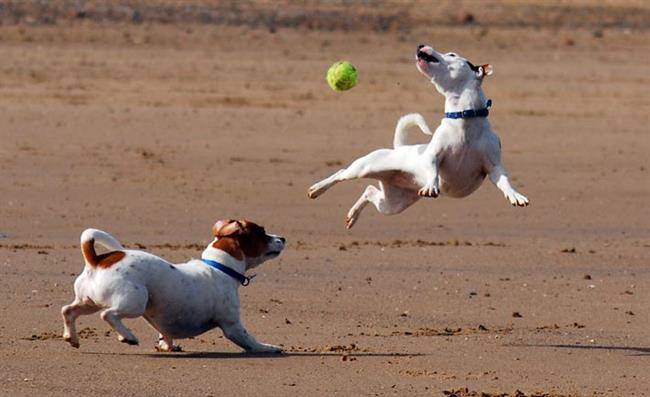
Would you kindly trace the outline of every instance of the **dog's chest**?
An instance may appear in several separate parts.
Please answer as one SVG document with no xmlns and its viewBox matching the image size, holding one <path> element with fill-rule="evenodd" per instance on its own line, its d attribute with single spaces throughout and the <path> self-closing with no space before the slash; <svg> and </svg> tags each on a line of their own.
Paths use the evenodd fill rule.
<svg viewBox="0 0 650 397">
<path fill-rule="evenodd" d="M 449 168 L 456 169 L 467 169 L 471 172 L 473 168 L 482 165 L 483 158 L 482 129 L 480 125 L 471 124 L 467 125 L 463 122 L 450 125 L 445 125 L 445 127 L 436 138 L 439 140 L 438 144 L 441 149 L 441 163 L 446 163 Z"/>
<path fill-rule="evenodd" d="M 449 134 L 445 143 L 439 169 L 441 182 L 441 190 L 448 195 L 454 197 L 463 197 L 471 193 L 479 187 L 486 176 L 485 172 L 483 151 L 480 144 L 480 140 L 466 134 L 459 132 L 454 134 Z"/>
</svg>

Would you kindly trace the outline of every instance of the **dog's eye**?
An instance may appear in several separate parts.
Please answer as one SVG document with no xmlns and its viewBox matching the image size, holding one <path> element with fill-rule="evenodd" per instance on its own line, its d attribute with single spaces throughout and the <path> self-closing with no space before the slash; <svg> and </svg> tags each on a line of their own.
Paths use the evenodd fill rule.
<svg viewBox="0 0 650 397">
<path fill-rule="evenodd" d="M 457 55 L 454 53 L 448 53 L 447 55 L 452 57 L 456 57 Z"/>
</svg>

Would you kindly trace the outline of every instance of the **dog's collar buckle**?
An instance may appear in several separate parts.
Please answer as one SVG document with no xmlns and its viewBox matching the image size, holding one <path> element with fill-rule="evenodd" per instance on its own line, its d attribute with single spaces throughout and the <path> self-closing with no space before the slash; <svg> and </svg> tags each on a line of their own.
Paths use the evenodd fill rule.
<svg viewBox="0 0 650 397">
<path fill-rule="evenodd" d="M 249 286 L 250 282 L 256 275 L 246 276 L 218 262 L 202 258 L 201 259 L 202 262 L 211 267 L 217 269 L 238 281 L 242 286 Z"/>
<path fill-rule="evenodd" d="M 242 286 L 248 286 L 253 278 L 257 275 L 255 274 L 254 274 L 250 276 L 244 276 L 244 280 L 241 283 Z"/>
<path fill-rule="evenodd" d="M 492 105 L 491 99 L 488 99 L 487 103 L 485 108 L 479 109 L 471 109 L 465 110 L 458 112 L 445 112 L 445 118 L 455 119 L 459 119 L 481 117 L 487 117 L 489 114 L 489 109 Z"/>
</svg>

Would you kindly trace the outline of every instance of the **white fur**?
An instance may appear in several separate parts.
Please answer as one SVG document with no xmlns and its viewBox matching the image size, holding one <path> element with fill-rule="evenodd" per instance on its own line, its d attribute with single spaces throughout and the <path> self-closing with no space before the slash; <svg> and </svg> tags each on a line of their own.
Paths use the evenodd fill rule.
<svg viewBox="0 0 650 397">
<path fill-rule="evenodd" d="M 83 231 L 80 237 L 80 246 L 89 241 L 93 240 L 108 249 L 114 251 L 124 250 L 124 248 L 119 241 L 109 234 L 100 230 L 90 228 Z"/>
<path fill-rule="evenodd" d="M 406 129 L 411 126 L 417 125 L 423 133 L 429 135 L 433 135 L 426 122 L 424 118 L 421 114 L 416 113 L 412 113 L 403 116 L 399 119 L 395 129 L 394 140 L 394 148 L 406 145 Z"/>
<path fill-rule="evenodd" d="M 280 347 L 257 342 L 246 330 L 240 320 L 240 305 L 238 293 L 239 282 L 228 275 L 195 259 L 179 264 L 173 264 L 152 254 L 136 250 L 125 250 L 118 241 L 107 233 L 91 228 L 82 233 L 81 240 L 82 244 L 92 239 L 112 250 L 124 251 L 125 257 L 107 269 L 93 267 L 87 263 L 82 273 L 74 282 L 75 300 L 62 308 L 64 323 L 64 339 L 76 348 L 80 345 L 75 328 L 75 319 L 79 316 L 101 311 L 101 316 L 117 333 L 120 341 L 130 344 L 139 344 L 136 336 L 122 323 L 121 319 L 142 317 L 160 333 L 157 349 L 165 351 L 174 351 L 173 339 L 192 337 L 219 326 L 226 337 L 249 352 L 281 352 Z M 238 260 L 227 253 L 210 245 L 203 251 L 202 258 L 219 262 L 242 274 L 266 260 L 276 257 L 284 248 L 284 238 L 267 234 L 267 250 L 261 257 Z"/>
<path fill-rule="evenodd" d="M 429 144 L 405 145 L 405 128 L 411 125 L 418 125 L 424 134 L 431 134 L 421 114 L 409 114 L 400 119 L 395 130 L 394 149 L 380 149 L 356 160 L 349 166 L 310 187 L 308 191 L 309 198 L 316 198 L 338 182 L 361 178 L 369 178 L 379 180 L 378 187 L 369 185 L 348 213 L 346 223 L 348 228 L 352 227 L 367 204 L 371 203 L 383 214 L 390 215 L 400 213 L 423 197 L 437 197 L 441 194 L 452 197 L 465 197 L 477 189 L 487 175 L 513 206 L 527 206 L 530 200 L 515 190 L 510 183 L 506 171 L 501 162 L 501 146 L 499 138 L 493 131 L 487 117 L 463 119 L 442 119 Z M 420 46 L 416 55 L 416 65 L 419 71 L 431 80 L 436 88 L 445 98 L 445 113 L 485 108 L 487 100 L 481 88 L 482 79 L 493 72 L 491 66 L 485 65 L 472 69 L 466 59 L 451 53 L 441 54 L 429 46 Z M 439 62 L 421 59 L 423 52 Z"/>
</svg>

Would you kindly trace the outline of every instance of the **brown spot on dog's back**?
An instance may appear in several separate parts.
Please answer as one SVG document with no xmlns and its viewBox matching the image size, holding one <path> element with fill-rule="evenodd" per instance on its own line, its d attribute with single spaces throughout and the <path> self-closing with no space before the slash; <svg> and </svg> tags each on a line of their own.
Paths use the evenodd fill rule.
<svg viewBox="0 0 650 397">
<path fill-rule="evenodd" d="M 94 246 L 94 238 L 84 242 L 81 247 L 82 253 L 86 262 L 92 267 L 107 268 L 118 262 L 124 258 L 125 253 L 121 251 L 114 251 L 99 255 L 97 255 Z"/>
<path fill-rule="evenodd" d="M 124 258 L 126 254 L 121 251 L 114 251 L 112 252 L 106 253 L 98 256 L 97 259 L 98 259 L 97 266 L 104 269 L 110 267 Z"/>
</svg>

